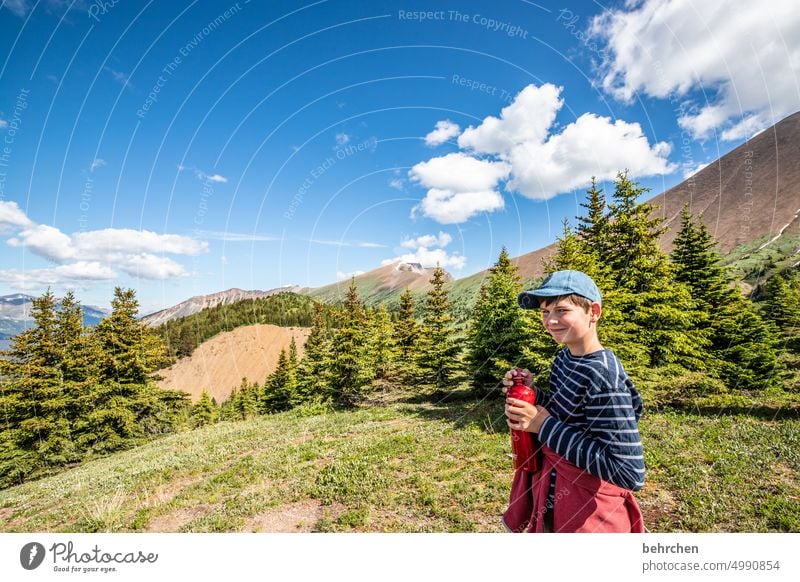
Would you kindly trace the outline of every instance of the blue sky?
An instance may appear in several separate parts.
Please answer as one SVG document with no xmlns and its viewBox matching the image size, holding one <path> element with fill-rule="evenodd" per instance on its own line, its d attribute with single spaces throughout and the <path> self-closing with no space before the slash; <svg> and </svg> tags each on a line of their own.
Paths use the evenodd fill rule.
<svg viewBox="0 0 800 582">
<path fill-rule="evenodd" d="M 625 167 L 655 195 L 800 107 L 800 14 L 788 0 L 761 5 L 743 1 L 640 0 L 625 3 L 563 2 L 315 2 L 173 2 L 5 0 L 0 15 L 0 294 L 73 288 L 84 303 L 107 307 L 115 284 L 136 288 L 144 313 L 169 306 L 192 296 L 231 288 L 269 289 L 284 285 L 320 286 L 399 258 L 444 266 L 458 278 L 489 267 L 504 244 L 515 257 L 555 241 L 564 218 L 574 219 L 591 175 L 605 182 Z"/>
</svg>

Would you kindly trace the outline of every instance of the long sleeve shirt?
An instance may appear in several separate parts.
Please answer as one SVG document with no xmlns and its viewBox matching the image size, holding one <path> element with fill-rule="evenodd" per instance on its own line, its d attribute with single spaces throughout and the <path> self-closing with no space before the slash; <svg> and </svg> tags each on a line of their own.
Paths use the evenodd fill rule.
<svg viewBox="0 0 800 582">
<path fill-rule="evenodd" d="M 643 487 L 645 478 L 643 451 L 638 429 L 638 421 L 643 409 L 642 399 L 617 357 L 611 350 L 606 349 L 581 356 L 574 356 L 565 347 L 557 355 L 551 368 L 549 394 L 537 388 L 537 403 L 545 407 L 551 416 L 545 419 L 540 429 L 539 440 L 571 463 L 597 477 L 625 489 L 636 491 Z"/>
</svg>

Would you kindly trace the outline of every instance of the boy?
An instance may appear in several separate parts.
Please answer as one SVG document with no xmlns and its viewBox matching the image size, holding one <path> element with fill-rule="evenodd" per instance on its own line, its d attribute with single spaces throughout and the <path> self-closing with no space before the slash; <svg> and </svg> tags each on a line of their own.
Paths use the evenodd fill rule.
<svg viewBox="0 0 800 582">
<path fill-rule="evenodd" d="M 515 474 L 509 507 L 504 514 L 503 523 L 510 531 L 518 532 L 643 532 L 644 528 L 641 513 L 631 492 L 643 488 L 645 471 L 642 448 L 637 423 L 642 411 L 642 399 L 614 353 L 600 344 L 596 326 L 602 312 L 600 292 L 593 280 L 581 271 L 555 271 L 537 289 L 519 294 L 519 305 L 524 309 L 540 309 L 544 327 L 558 343 L 566 345 L 557 354 L 551 368 L 549 395 L 536 388 L 536 405 L 507 397 L 505 411 L 510 428 L 534 433 L 543 447 L 540 468 L 534 475 L 520 468 Z M 530 374 L 526 369 L 523 373 L 526 386 L 533 386 Z M 507 387 L 512 385 L 510 371 L 502 381 Z"/>
</svg>

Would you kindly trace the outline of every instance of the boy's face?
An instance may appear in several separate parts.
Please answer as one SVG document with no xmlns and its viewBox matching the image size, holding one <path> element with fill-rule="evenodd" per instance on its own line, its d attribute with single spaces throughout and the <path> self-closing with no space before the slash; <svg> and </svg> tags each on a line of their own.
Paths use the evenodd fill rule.
<svg viewBox="0 0 800 582">
<path fill-rule="evenodd" d="M 564 344 L 568 346 L 577 346 L 581 345 L 596 334 L 596 323 L 600 316 L 601 308 L 599 303 L 593 302 L 588 312 L 581 306 L 572 303 L 569 299 L 564 298 L 556 302 L 540 303 L 540 310 L 543 325 L 557 343 Z"/>
</svg>

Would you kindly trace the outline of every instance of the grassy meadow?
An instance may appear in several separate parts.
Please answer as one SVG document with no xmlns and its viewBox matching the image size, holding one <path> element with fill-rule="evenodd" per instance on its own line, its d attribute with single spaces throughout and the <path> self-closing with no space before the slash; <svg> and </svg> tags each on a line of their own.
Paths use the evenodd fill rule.
<svg viewBox="0 0 800 582">
<path fill-rule="evenodd" d="M 502 411 L 502 398 L 480 401 L 459 398 L 458 391 L 439 404 L 398 398 L 352 411 L 326 413 L 305 409 L 239 422 L 222 423 L 169 436 L 108 457 L 86 462 L 55 475 L 0 491 L 0 528 L 6 532 L 123 532 L 146 531 L 183 532 L 285 531 L 359 532 L 501 532 L 500 516 L 505 507 L 512 475 L 509 438 Z M 636 495 L 652 532 L 800 532 L 800 416 L 795 406 L 776 410 L 712 411 L 647 411 L 640 424 L 648 470 L 647 486 Z"/>
</svg>

